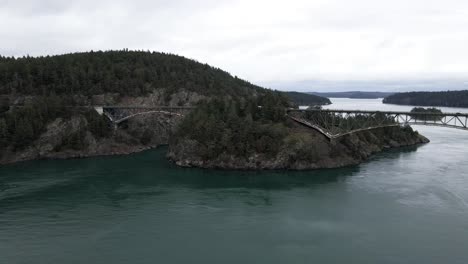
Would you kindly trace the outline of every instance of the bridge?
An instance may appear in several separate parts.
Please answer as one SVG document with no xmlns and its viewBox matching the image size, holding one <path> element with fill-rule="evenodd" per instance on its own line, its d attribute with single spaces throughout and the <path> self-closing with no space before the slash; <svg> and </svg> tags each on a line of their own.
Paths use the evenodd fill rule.
<svg viewBox="0 0 468 264">
<path fill-rule="evenodd" d="M 315 130 L 331 140 L 363 131 L 371 130 L 386 127 L 391 127 L 411 125 L 419 125 L 447 127 L 468 130 L 468 113 L 428 113 L 383 111 L 349 110 L 315 109 L 291 109 L 286 109 L 286 116 L 295 122 Z M 125 121 L 138 116 L 159 114 L 177 117 L 183 117 L 196 107 L 176 106 L 95 106 L 94 108 L 99 114 L 104 115 L 116 126 Z"/>
<path fill-rule="evenodd" d="M 172 106 L 95 106 L 94 108 L 99 114 L 104 115 L 115 125 L 118 125 L 123 122 L 130 119 L 138 116 L 147 115 L 152 115 L 156 114 L 172 116 L 178 117 L 182 117 L 188 112 L 195 108 L 194 107 Z"/>
<path fill-rule="evenodd" d="M 376 129 L 386 127 L 390 127 L 412 125 L 416 125 L 437 126 L 454 128 L 468 130 L 468 113 L 449 113 L 405 112 L 383 111 L 347 110 L 311 109 L 287 109 L 287 116 L 294 121 L 300 124 L 313 129 L 322 134 L 330 140 L 336 139 L 347 135 L 363 131 Z"/>
</svg>

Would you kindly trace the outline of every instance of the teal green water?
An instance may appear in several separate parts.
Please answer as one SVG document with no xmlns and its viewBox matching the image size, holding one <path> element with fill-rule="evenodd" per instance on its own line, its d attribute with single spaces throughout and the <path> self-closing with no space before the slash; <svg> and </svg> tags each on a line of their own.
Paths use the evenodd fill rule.
<svg viewBox="0 0 468 264">
<path fill-rule="evenodd" d="M 382 153 L 360 166 L 341 169 L 301 172 L 230 172 L 179 168 L 165 161 L 165 148 L 129 156 L 109 157 L 61 161 L 33 161 L 0 168 L 0 263 L 291 263 L 468 263 L 468 138 L 468 132 L 453 129 L 418 127 L 419 131 L 431 139 L 432 143 L 416 148 L 408 148 Z"/>
</svg>

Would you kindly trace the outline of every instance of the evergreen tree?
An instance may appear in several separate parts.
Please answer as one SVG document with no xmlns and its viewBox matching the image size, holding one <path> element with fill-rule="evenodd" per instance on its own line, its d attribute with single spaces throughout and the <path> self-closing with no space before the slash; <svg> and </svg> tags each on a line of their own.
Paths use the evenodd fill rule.
<svg viewBox="0 0 468 264">
<path fill-rule="evenodd" d="M 34 139 L 34 131 L 31 123 L 26 119 L 23 118 L 19 119 L 15 129 L 14 137 L 15 147 L 18 148 L 22 148 L 28 146 Z"/>
<path fill-rule="evenodd" d="M 4 118 L 0 118 L 0 147 L 2 147 L 6 146 L 8 141 L 7 137 L 8 135 L 7 126 L 6 122 Z"/>
<path fill-rule="evenodd" d="M 468 90 L 463 91 L 455 91 L 433 92 L 417 92 L 399 93 L 386 97 L 383 102 L 391 104 L 413 105 L 424 106 L 436 106 L 459 107 L 468 107 Z"/>
<path fill-rule="evenodd" d="M 227 154 L 245 157 L 252 153 L 262 153 L 270 155 L 275 155 L 287 134 L 284 116 L 285 114 L 285 108 L 283 105 L 284 96 L 277 93 L 272 93 L 266 99 L 262 96 L 250 98 L 247 100 L 236 98 L 236 100 L 217 99 L 217 98 L 202 104 L 187 117 L 183 121 L 175 137 L 175 144 L 186 139 L 194 140 L 200 144 L 199 155 L 205 159 L 209 159 L 214 158 L 222 154 Z M 259 108 L 260 103 L 264 104 L 266 107 Z"/>
</svg>

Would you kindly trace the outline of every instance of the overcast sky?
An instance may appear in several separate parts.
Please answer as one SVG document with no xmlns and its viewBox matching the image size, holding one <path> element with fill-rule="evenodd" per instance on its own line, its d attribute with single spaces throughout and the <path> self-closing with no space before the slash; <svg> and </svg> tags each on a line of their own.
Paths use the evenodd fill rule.
<svg viewBox="0 0 468 264">
<path fill-rule="evenodd" d="M 411 89 L 414 83 L 427 84 L 428 89 L 468 89 L 468 0 L 289 0 L 285 1 L 263 0 L 102 0 L 0 0 L 0 55 L 35 55 L 58 54 L 78 51 L 120 49 L 126 48 L 169 52 L 178 54 L 222 68 L 247 80 L 274 88 L 294 90 L 347 90 L 334 85 L 343 82 L 371 84 L 369 90 L 396 89 Z M 448 80 L 456 86 L 440 87 L 440 80 Z M 378 86 L 384 82 L 388 86 Z M 393 89 L 388 83 L 396 85 Z"/>
</svg>

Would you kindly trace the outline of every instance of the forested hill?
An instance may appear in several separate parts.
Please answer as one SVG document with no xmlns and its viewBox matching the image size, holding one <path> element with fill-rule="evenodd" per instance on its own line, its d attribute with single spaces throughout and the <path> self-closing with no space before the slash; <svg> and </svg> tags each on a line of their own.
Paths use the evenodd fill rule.
<svg viewBox="0 0 468 264">
<path fill-rule="evenodd" d="M 326 105 L 331 104 L 331 101 L 327 98 L 311 94 L 296 92 L 286 92 L 287 96 L 289 97 L 291 101 L 298 105 L 302 106 L 321 105 Z"/>
<path fill-rule="evenodd" d="M 168 100 L 172 94 L 182 90 L 210 97 L 222 96 L 243 97 L 261 94 L 270 91 L 233 76 L 223 70 L 177 55 L 154 52 L 134 51 L 124 50 L 120 51 L 102 51 L 41 57 L 24 57 L 20 58 L 0 57 L 0 95 L 36 95 L 47 96 L 51 95 L 66 96 L 72 94 L 90 96 L 111 93 L 117 93 L 123 96 L 143 96 L 155 90 L 162 89 Z M 287 93 L 291 101 L 297 104 L 303 103 L 312 104 L 327 104 L 328 100 L 321 97 L 295 93 Z"/>
<path fill-rule="evenodd" d="M 468 90 L 463 91 L 455 91 L 433 92 L 417 92 L 399 93 L 386 97 L 382 102 L 389 104 L 409 105 L 422 106 L 435 106 L 458 107 L 468 107 Z"/>
<path fill-rule="evenodd" d="M 324 97 L 331 98 L 341 98 L 360 99 L 371 99 L 384 98 L 390 95 L 394 94 L 395 93 L 387 92 L 377 92 L 355 91 L 350 91 L 348 92 L 321 92 L 323 93 L 317 92 L 313 92 L 309 93 L 312 94 Z"/>
<path fill-rule="evenodd" d="M 176 55 L 153 52 L 125 51 L 115 51 L 78 53 L 55 56 L 11 58 L 0 57 L 0 94 L 47 95 L 53 93 L 57 95 L 68 94 L 96 95 L 106 93 L 118 93 L 122 95 L 137 96 L 143 95 L 155 89 L 164 88 L 169 94 L 181 89 L 204 95 L 220 95 L 243 96 L 264 89 L 233 76 L 223 70 Z"/>
</svg>

